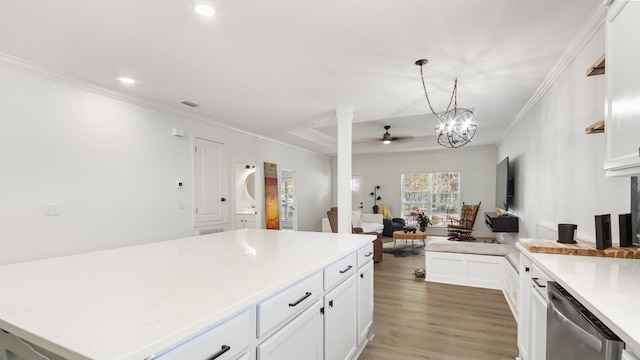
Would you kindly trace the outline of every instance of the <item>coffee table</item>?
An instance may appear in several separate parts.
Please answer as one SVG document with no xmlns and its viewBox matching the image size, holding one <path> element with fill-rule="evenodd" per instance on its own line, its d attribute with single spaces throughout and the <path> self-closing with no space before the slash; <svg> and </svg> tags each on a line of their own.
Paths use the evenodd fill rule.
<svg viewBox="0 0 640 360">
<path fill-rule="evenodd" d="M 425 244 L 425 240 L 427 236 L 427 233 L 425 232 L 416 231 L 415 233 L 410 232 L 398 231 L 394 231 L 393 234 L 394 242 L 394 246 L 395 248 L 396 241 L 399 240 L 412 241 L 412 251 L 414 248 L 414 241 L 417 240 L 422 241 L 424 245 Z"/>
</svg>

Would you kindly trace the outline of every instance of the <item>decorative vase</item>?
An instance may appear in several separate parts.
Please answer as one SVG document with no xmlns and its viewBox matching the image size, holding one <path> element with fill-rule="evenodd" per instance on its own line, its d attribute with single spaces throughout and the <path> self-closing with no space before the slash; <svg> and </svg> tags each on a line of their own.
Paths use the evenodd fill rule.
<svg viewBox="0 0 640 360">
<path fill-rule="evenodd" d="M 426 230 L 426 225 L 422 225 L 421 223 L 420 227 L 420 231 L 423 232 L 427 231 Z"/>
</svg>

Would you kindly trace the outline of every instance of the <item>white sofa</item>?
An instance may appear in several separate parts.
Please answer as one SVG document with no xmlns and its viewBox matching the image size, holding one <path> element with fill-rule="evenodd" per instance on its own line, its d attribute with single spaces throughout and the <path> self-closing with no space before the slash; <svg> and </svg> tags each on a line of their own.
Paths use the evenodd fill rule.
<svg viewBox="0 0 640 360">
<path fill-rule="evenodd" d="M 352 223 L 353 227 L 358 227 L 363 229 L 363 232 L 376 232 L 381 234 L 384 227 L 383 222 L 383 218 L 381 214 L 363 214 L 359 211 L 352 211 Z M 327 218 L 322 218 L 322 232 L 332 232 L 330 224 Z"/>
</svg>

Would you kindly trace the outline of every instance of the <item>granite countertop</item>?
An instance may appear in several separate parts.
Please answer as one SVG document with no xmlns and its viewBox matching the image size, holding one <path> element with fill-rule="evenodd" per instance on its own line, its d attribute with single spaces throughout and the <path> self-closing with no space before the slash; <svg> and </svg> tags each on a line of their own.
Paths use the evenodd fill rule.
<svg viewBox="0 0 640 360">
<path fill-rule="evenodd" d="M 636 351 L 640 351 L 640 260 L 603 257 L 533 253 L 529 252 L 523 245 L 517 244 L 518 248 L 539 267 L 567 290 L 615 333 L 626 343 Z"/>
<path fill-rule="evenodd" d="M 234 231 L 42 260 L 0 266 L 0 328 L 69 359 L 143 359 L 225 319 L 236 314 L 273 293 L 306 277 L 372 241 L 374 236 L 360 235 L 244 229 Z"/>
</svg>

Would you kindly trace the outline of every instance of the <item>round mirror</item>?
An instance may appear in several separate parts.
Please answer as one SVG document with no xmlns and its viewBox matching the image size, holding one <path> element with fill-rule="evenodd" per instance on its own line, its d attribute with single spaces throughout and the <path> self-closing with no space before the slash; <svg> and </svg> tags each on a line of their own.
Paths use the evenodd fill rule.
<svg viewBox="0 0 640 360">
<path fill-rule="evenodd" d="M 244 186 L 244 192 L 247 197 L 253 201 L 254 199 L 255 201 L 255 172 L 251 172 L 245 177 Z"/>
</svg>

